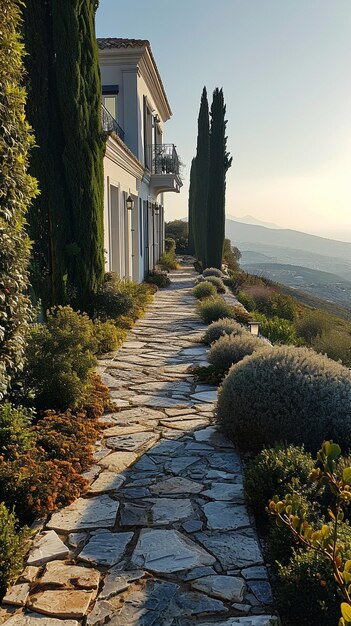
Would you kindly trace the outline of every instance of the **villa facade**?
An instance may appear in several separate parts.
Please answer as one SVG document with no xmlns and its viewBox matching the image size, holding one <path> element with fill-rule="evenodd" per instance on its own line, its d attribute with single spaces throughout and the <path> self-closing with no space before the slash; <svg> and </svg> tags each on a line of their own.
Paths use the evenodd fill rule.
<svg viewBox="0 0 351 626">
<path fill-rule="evenodd" d="M 148 41 L 141 40 L 109 38 L 98 40 L 102 86 L 102 112 L 103 128 L 107 136 L 104 163 L 104 222 L 106 261 L 106 271 L 113 271 L 123 278 L 142 281 L 148 271 L 153 269 L 164 249 L 164 195 L 168 192 L 179 192 L 182 184 L 179 174 L 179 160 L 175 146 L 164 141 L 164 126 L 172 114 L 162 81 Z"/>
</svg>

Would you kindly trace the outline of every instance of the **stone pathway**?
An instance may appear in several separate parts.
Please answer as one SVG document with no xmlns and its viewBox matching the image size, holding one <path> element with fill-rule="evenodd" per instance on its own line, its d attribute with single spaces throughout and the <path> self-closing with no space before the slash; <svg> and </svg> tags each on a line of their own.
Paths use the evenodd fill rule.
<svg viewBox="0 0 351 626">
<path fill-rule="evenodd" d="M 254 527 L 244 504 L 242 472 L 240 458 L 228 440 L 216 430 L 212 422 L 216 388 L 194 382 L 188 368 L 196 364 L 206 364 L 206 347 L 198 343 L 205 329 L 195 312 L 195 301 L 191 293 L 195 274 L 191 268 L 185 267 L 171 275 L 172 287 L 157 293 L 144 318 L 139 320 L 121 349 L 100 363 L 100 370 L 118 408 L 116 412 L 104 416 L 101 420 L 106 427 L 101 441 L 96 444 L 95 465 L 85 474 L 91 483 L 88 493 L 69 506 L 53 514 L 36 538 L 29 556 L 27 567 L 17 584 L 8 592 L 1 611 L 0 622 L 12 626 L 75 626 L 79 624 L 121 626 L 271 626 L 279 624 L 277 618 L 270 614 L 271 590 Z"/>
</svg>

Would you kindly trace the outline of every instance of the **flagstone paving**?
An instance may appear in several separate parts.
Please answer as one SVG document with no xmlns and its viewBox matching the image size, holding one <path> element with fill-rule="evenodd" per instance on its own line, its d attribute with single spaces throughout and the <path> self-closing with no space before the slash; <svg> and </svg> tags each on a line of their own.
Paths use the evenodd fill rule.
<svg viewBox="0 0 351 626">
<path fill-rule="evenodd" d="M 157 293 L 145 316 L 138 321 L 121 349 L 100 361 L 99 370 L 116 404 L 116 410 L 100 418 L 105 430 L 95 449 L 95 464 L 84 476 L 91 482 L 88 492 L 71 505 L 53 514 L 34 541 L 26 570 L 6 596 L 0 615 L 0 622 L 12 626 L 98 626 L 105 624 L 113 626 L 276 626 L 278 622 L 270 607 L 272 599 L 268 576 L 253 523 L 244 504 L 241 460 L 233 446 L 213 425 L 213 411 L 217 393 L 216 388 L 196 383 L 189 370 L 196 364 L 206 365 L 207 347 L 199 343 L 205 328 L 195 313 L 195 301 L 191 292 L 196 273 L 186 265 L 171 274 L 172 286 Z M 235 304 L 234 297 L 227 293 L 226 298 Z"/>
</svg>

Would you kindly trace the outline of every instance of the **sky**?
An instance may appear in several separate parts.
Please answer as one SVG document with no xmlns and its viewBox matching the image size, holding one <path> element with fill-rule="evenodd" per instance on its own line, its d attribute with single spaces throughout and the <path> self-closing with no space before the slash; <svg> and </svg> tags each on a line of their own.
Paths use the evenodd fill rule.
<svg viewBox="0 0 351 626">
<path fill-rule="evenodd" d="M 184 184 L 180 194 L 168 193 L 165 198 L 166 220 L 182 218 L 187 215 L 188 189 L 191 160 L 196 151 L 197 119 L 202 88 L 206 85 L 211 100 L 214 87 L 223 87 L 227 110 L 228 149 L 233 156 L 233 164 L 227 175 L 226 214 L 238 217 L 251 215 L 258 219 L 281 226 L 351 241 L 351 0 L 124 0 L 100 0 L 96 24 L 97 36 L 149 39 L 174 115 L 165 127 L 165 142 L 174 143 L 184 165 Z"/>
</svg>

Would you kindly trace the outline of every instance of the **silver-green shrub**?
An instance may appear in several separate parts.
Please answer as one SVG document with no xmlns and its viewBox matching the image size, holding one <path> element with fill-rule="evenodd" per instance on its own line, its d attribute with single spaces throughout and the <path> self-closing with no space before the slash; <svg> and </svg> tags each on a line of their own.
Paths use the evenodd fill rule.
<svg viewBox="0 0 351 626">
<path fill-rule="evenodd" d="M 221 337 L 213 343 L 209 352 L 208 359 L 209 363 L 215 367 L 217 371 L 226 372 L 234 364 L 242 360 L 245 356 L 250 355 L 257 350 L 262 349 L 267 349 L 267 344 L 261 339 L 252 335 L 247 332 L 242 332 L 244 333 L 233 335 L 226 335 Z"/>
<path fill-rule="evenodd" d="M 216 289 L 218 293 L 225 293 L 226 291 L 226 289 L 222 279 L 216 276 L 207 276 L 206 279 L 206 281 L 210 282 Z"/>
<path fill-rule="evenodd" d="M 217 268 L 206 268 L 203 272 L 203 276 L 207 277 L 210 276 L 214 276 L 220 278 L 224 277 L 222 271 Z"/>
<path fill-rule="evenodd" d="M 215 296 L 217 292 L 216 289 L 210 282 L 204 281 L 205 282 L 201 282 L 193 287 L 193 293 L 194 297 L 200 300 L 204 298 L 207 298 L 211 296 Z"/>
<path fill-rule="evenodd" d="M 197 276 L 195 280 L 195 284 L 200 284 L 198 283 L 203 282 L 207 280 L 202 274 L 201 274 Z"/>
<path fill-rule="evenodd" d="M 309 450 L 316 453 L 324 439 L 330 439 L 339 443 L 345 451 L 351 446 L 351 370 L 306 347 L 277 346 L 253 354 L 232 367 L 224 382 L 219 394 L 216 416 L 224 431 L 243 450 L 257 451 L 276 442 L 282 442 L 305 446 Z"/>
<path fill-rule="evenodd" d="M 211 322 L 219 320 L 221 318 L 226 317 L 233 318 L 234 314 L 233 307 L 226 302 L 223 298 L 219 296 L 214 296 L 216 297 L 209 298 L 198 303 L 197 307 L 197 311 L 199 315 L 206 324 L 210 324 Z"/>
<path fill-rule="evenodd" d="M 203 343 L 210 345 L 221 337 L 225 335 L 235 335 L 242 334 L 245 330 L 242 325 L 238 323 L 234 320 L 230 318 L 223 318 L 210 324 L 204 335 L 203 339 Z"/>
</svg>

